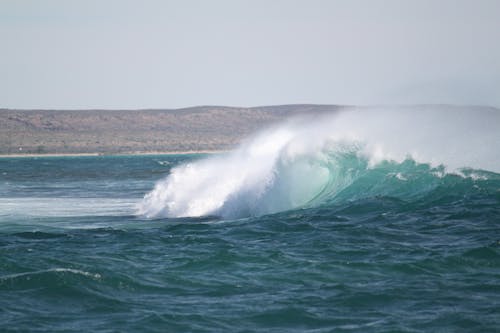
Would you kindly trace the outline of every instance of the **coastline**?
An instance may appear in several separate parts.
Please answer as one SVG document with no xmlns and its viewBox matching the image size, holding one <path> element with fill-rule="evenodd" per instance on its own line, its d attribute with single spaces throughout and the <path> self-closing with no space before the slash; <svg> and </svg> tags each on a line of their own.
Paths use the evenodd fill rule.
<svg viewBox="0 0 500 333">
<path fill-rule="evenodd" d="M 242 107 L 202 106 L 178 109 L 108 110 L 32 110 L 0 109 L 0 156 L 4 158 L 29 157 L 124 155 L 213 153 L 234 148 L 246 138 L 261 130 L 282 122 L 291 117 L 302 115 L 317 115 L 335 112 L 340 108 L 335 105 L 281 105 L 249 108 Z"/>
<path fill-rule="evenodd" d="M 162 151 L 140 152 L 109 153 L 57 153 L 35 154 L 31 153 L 21 154 L 18 153 L 14 154 L 0 154 L 0 158 L 23 158 L 64 157 L 95 157 L 118 156 L 136 156 L 159 155 L 177 155 L 200 154 L 214 154 L 225 153 L 229 150 L 189 150 L 187 151 Z"/>
</svg>

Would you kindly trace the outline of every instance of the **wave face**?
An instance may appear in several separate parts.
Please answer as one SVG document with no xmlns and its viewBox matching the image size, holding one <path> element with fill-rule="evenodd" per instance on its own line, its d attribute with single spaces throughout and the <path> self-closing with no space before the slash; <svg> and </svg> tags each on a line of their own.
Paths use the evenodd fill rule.
<svg viewBox="0 0 500 333">
<path fill-rule="evenodd" d="M 147 194 L 139 206 L 138 213 L 149 218 L 172 217 L 219 216 L 225 218 L 236 218 L 261 215 L 283 211 L 375 196 L 390 196 L 405 200 L 421 198 L 442 186 L 471 180 L 497 179 L 500 171 L 500 150 L 495 145 L 500 143 L 500 113 L 493 108 L 423 107 L 399 108 L 348 108 L 332 115 L 296 118 L 260 133 L 244 142 L 238 149 L 229 153 L 177 166 Z"/>
</svg>

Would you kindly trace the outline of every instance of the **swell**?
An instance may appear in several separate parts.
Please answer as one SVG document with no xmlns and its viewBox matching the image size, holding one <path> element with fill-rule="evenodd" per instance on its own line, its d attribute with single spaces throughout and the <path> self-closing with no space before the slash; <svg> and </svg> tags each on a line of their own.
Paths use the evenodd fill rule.
<svg viewBox="0 0 500 333">
<path fill-rule="evenodd" d="M 255 216 L 330 203 L 361 199 L 372 196 L 389 196 L 404 200 L 417 200 L 434 195 L 442 188 L 451 187 L 460 188 L 463 195 L 483 190 L 494 193 L 498 187 L 500 154 L 494 147 L 494 142 L 500 142 L 498 127 L 500 116 L 499 110 L 483 108 L 414 107 L 410 108 L 379 108 L 349 109 L 335 115 L 297 118 L 250 138 L 234 151 L 227 154 L 200 160 L 173 168 L 168 176 L 159 182 L 139 205 L 138 214 L 153 218 L 157 217 L 220 216 L 224 218 Z"/>
</svg>

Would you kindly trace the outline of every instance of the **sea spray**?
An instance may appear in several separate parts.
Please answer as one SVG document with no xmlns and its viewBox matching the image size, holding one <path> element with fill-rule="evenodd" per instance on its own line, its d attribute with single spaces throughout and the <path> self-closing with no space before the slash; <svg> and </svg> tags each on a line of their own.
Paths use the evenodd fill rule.
<svg viewBox="0 0 500 333">
<path fill-rule="evenodd" d="M 341 192 L 351 193 L 351 198 L 364 194 L 376 195 L 393 192 L 385 190 L 376 193 L 373 189 L 383 187 L 372 182 L 372 188 L 361 185 L 362 193 L 353 193 L 348 189 L 359 178 L 374 178 L 373 169 L 383 170 L 382 180 L 390 179 L 392 174 L 399 183 L 407 181 L 401 171 L 412 165 L 412 172 L 424 165 L 428 174 L 435 178 L 451 172 L 464 174 L 461 169 L 500 171 L 500 153 L 496 146 L 500 141 L 500 112 L 492 108 L 421 106 L 401 108 L 348 108 L 336 114 L 317 116 L 302 116 L 262 132 L 247 140 L 237 149 L 227 154 L 208 158 L 176 167 L 147 194 L 139 206 L 138 213 L 148 217 L 179 217 L 217 215 L 225 218 L 234 217 L 255 216 L 315 205 L 340 197 L 350 199 L 344 195 L 338 196 Z M 421 186 L 417 193 L 423 188 L 428 190 L 430 186 Z"/>
</svg>

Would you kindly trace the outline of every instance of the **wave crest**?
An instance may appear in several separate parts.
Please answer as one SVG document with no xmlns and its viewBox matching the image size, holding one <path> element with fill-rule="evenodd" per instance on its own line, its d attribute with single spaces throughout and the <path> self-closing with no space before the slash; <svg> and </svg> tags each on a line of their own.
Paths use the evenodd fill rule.
<svg viewBox="0 0 500 333">
<path fill-rule="evenodd" d="M 368 195 L 415 196 L 432 188 L 448 172 L 460 173 L 464 176 L 487 177 L 474 172 L 464 173 L 459 170 L 465 167 L 495 171 L 500 166 L 498 152 L 493 149 L 491 143 L 500 142 L 498 127 L 500 116 L 494 109 L 473 110 L 466 108 L 446 108 L 375 109 L 371 108 L 346 110 L 336 115 L 296 118 L 283 125 L 265 131 L 245 142 L 233 152 L 178 166 L 164 179 L 158 182 L 153 190 L 145 196 L 139 207 L 138 213 L 148 217 L 181 217 L 215 215 L 227 218 L 252 216 L 278 212 L 338 200 L 347 200 Z"/>
</svg>

